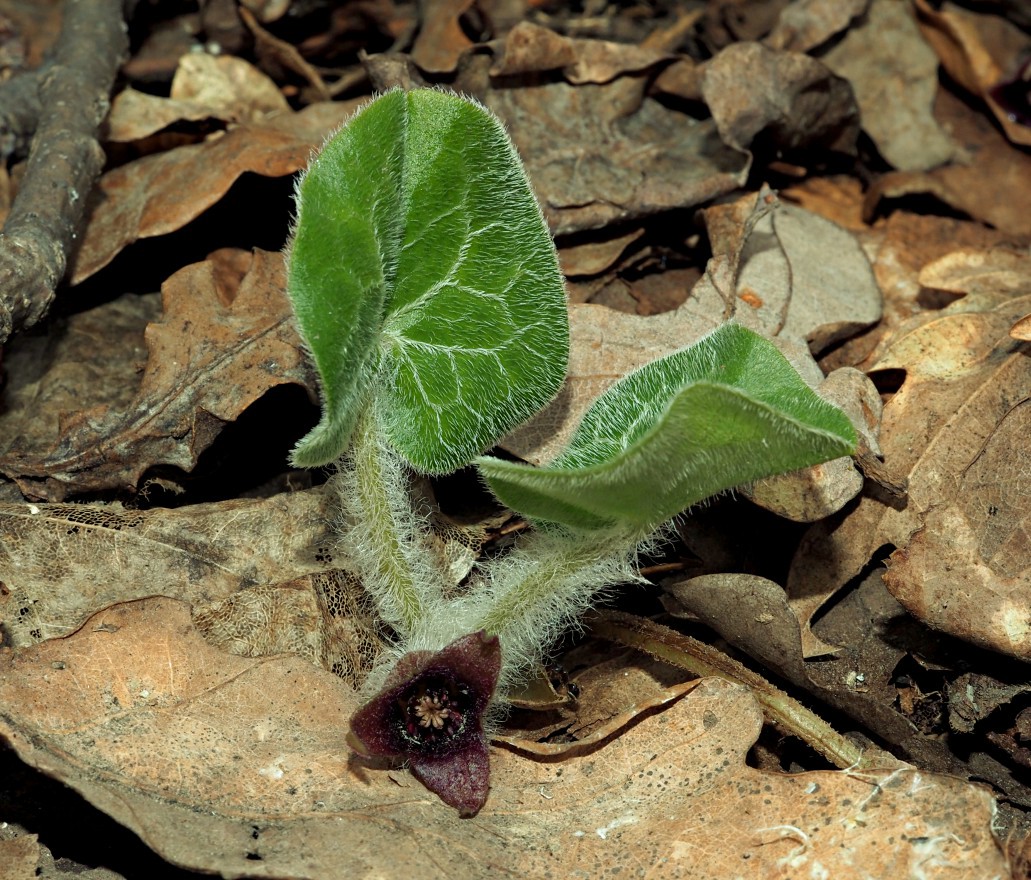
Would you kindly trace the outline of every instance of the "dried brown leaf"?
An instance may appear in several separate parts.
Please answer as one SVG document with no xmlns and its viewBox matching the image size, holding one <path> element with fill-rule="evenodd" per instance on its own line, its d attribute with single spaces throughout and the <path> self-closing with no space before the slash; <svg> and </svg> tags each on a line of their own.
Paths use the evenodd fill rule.
<svg viewBox="0 0 1031 880">
<path fill-rule="evenodd" d="M 106 122 L 106 139 L 112 141 L 127 141 L 138 140 L 179 121 L 195 121 L 210 118 L 231 122 L 253 122 L 270 113 L 290 111 L 288 103 L 273 81 L 244 60 L 228 55 L 216 56 L 194 52 L 182 56 L 173 79 L 169 98 L 163 98 L 127 88 L 115 97 Z"/>
<path fill-rule="evenodd" d="M 116 408 L 103 404 L 85 410 L 75 404 L 62 414 L 59 436 L 49 447 L 10 447 L 0 459 L 0 467 L 30 495 L 61 501 L 69 492 L 120 488 L 134 490 L 142 473 L 155 464 L 168 464 L 189 470 L 222 428 L 271 388 L 286 383 L 307 383 L 307 366 L 285 294 L 285 275 L 282 255 L 256 251 L 242 277 L 226 278 L 223 256 L 181 269 L 163 285 L 163 317 L 146 328 L 148 359 L 139 387 L 129 404 Z"/>
<path fill-rule="evenodd" d="M 923 735 L 910 720 L 894 708 L 897 693 L 891 682 L 896 666 L 905 653 L 884 634 L 899 632 L 898 619 L 905 614 L 901 606 L 890 596 L 880 582 L 879 573 L 858 587 L 848 608 L 837 607 L 830 612 L 831 635 L 842 643 L 840 647 L 832 647 L 810 633 L 807 648 L 813 653 L 837 655 L 806 663 L 802 625 L 782 587 L 768 579 L 741 573 L 703 575 L 665 585 L 671 597 L 666 606 L 676 615 L 690 614 L 718 632 L 728 642 L 786 680 L 849 717 L 890 746 L 894 752 L 926 768 L 962 776 L 976 775 L 958 761 L 938 737 Z"/>
<path fill-rule="evenodd" d="M 835 75 L 820 61 L 799 53 L 772 50 L 758 43 L 734 43 L 705 64 L 701 84 L 702 97 L 710 109 L 722 139 L 730 146 L 743 150 L 760 143 L 766 149 L 792 157 L 805 149 L 854 154 L 859 130 L 859 109 L 848 82 Z"/>
<path fill-rule="evenodd" d="M 460 21 L 473 4 L 473 0 L 427 0 L 420 5 L 421 26 L 411 50 L 411 57 L 421 69 L 429 73 L 450 73 L 454 71 L 462 54 L 473 44 L 462 28 Z"/>
<path fill-rule="evenodd" d="M 179 508 L 132 511 L 115 506 L 10 504 L 0 506 L 0 581 L 6 586 L 0 597 L 0 611 L 5 643 L 20 647 L 73 632 L 90 615 L 113 603 L 160 593 L 187 601 L 199 609 L 215 607 L 248 588 L 286 583 L 299 578 L 347 567 L 347 561 L 333 558 L 331 495 L 320 489 L 275 496 L 264 500 L 237 500 Z M 252 639 L 272 639 L 275 634 L 253 622 Z M 341 615 L 348 609 L 343 601 L 333 611 Z"/>
<path fill-rule="evenodd" d="M 873 369 L 905 370 L 906 382 L 885 407 L 880 439 L 890 473 L 908 480 L 908 498 L 904 506 L 871 493 L 842 522 L 838 518 L 813 526 L 795 559 L 788 585 L 801 620 L 807 620 L 830 594 L 857 574 L 878 548 L 888 543 L 898 548 L 886 580 L 891 590 L 908 609 L 929 624 L 975 644 L 1025 658 L 1031 650 L 1031 632 L 1022 622 L 1031 617 L 1027 602 L 1030 554 L 1025 498 L 1031 487 L 1027 485 L 1026 437 L 1031 367 L 1021 344 L 1008 336 L 1011 325 L 1029 309 L 1026 269 L 1021 280 L 1012 273 L 1013 255 L 971 252 L 926 268 L 920 277 L 923 284 L 964 289 L 968 295 L 937 313 L 916 316 L 898 329 Z"/>
<path fill-rule="evenodd" d="M 800 52 L 807 52 L 819 46 L 848 27 L 853 21 L 866 12 L 871 0 L 797 0 L 783 9 L 773 30 L 763 39 L 763 43 L 771 48 Z"/>
<path fill-rule="evenodd" d="M 105 173 L 91 197 L 92 209 L 80 247 L 71 262 L 70 281 L 74 284 L 82 281 L 109 263 L 124 247 L 141 238 L 161 235 L 180 228 L 220 200 L 240 175 L 249 172 L 271 177 L 290 175 L 306 165 L 312 153 L 352 112 L 357 102 L 323 102 L 294 113 L 277 114 L 212 135 L 202 143 L 180 147 L 160 154 L 147 156 Z"/>
<path fill-rule="evenodd" d="M 643 72 L 675 58 L 670 52 L 655 43 L 661 42 L 661 38 L 643 46 L 604 40 L 566 37 L 531 22 L 523 21 L 514 26 L 504 39 L 491 44 L 496 57 L 490 68 L 491 77 L 509 76 L 560 69 L 568 82 L 575 84 L 606 84 L 621 76 Z"/>
<path fill-rule="evenodd" d="M 945 90 L 940 90 L 935 105 L 936 117 L 977 161 L 967 164 L 953 164 L 924 173 L 899 172 L 887 175 L 876 181 L 867 194 L 866 215 L 871 218 L 884 201 L 916 193 L 928 193 L 950 206 L 988 223 L 1010 236 L 1031 237 L 1031 215 L 1019 194 L 1031 189 L 1031 155 L 1012 146 L 990 121 L 958 97 Z"/>
<path fill-rule="evenodd" d="M 585 755 L 537 763 L 502 748 L 492 750 L 493 778 L 490 800 L 476 819 L 462 821 L 401 771 L 387 772 L 345 755 L 343 725 L 358 700 L 332 676 L 296 658 L 244 659 L 214 651 L 192 629 L 186 606 L 168 599 L 150 599 L 112 608 L 94 617 L 71 637 L 0 655 L 0 730 L 28 763 L 62 780 L 127 826 L 169 861 L 233 877 L 254 875 L 332 878 L 374 874 L 419 874 L 460 863 L 468 876 L 537 876 L 647 868 L 652 876 L 727 877 L 743 864 L 766 877 L 789 877 L 817 865 L 834 877 L 869 876 L 912 876 L 918 864 L 928 877 L 948 866 L 949 876 L 986 877 L 1008 870 L 990 832 L 993 804 L 986 791 L 909 768 L 858 776 L 836 771 L 774 776 L 746 766 L 744 756 L 761 725 L 757 707 L 747 692 L 721 681 L 704 680 L 691 694 Z M 721 828 L 719 845 L 706 845 L 696 828 Z M 897 846 L 884 847 L 884 837 L 904 829 Z"/>
<path fill-rule="evenodd" d="M 748 157 L 721 144 L 710 120 L 698 121 L 643 96 L 643 82 L 622 79 L 603 85 L 572 86 L 564 81 L 515 89 L 476 89 L 471 81 L 466 89 L 475 93 L 504 120 L 520 152 L 554 234 L 565 234 L 649 216 L 667 209 L 696 205 L 728 192 L 745 182 Z"/>
<path fill-rule="evenodd" d="M 1007 71 L 1015 69 L 1021 56 L 1031 48 L 1031 39 L 1016 26 L 994 16 L 978 15 L 950 4 L 937 10 L 924 0 L 915 0 L 923 33 L 936 52 L 949 75 L 969 92 L 985 102 L 1010 141 L 1025 146 L 1031 145 L 1031 129 L 1012 118 L 1011 110 L 997 103 L 990 90 L 1002 81 Z"/>
<path fill-rule="evenodd" d="M 932 115 L 932 107 L 938 83 L 936 55 L 924 41 L 909 6 L 892 0 L 872 0 L 868 13 L 860 25 L 851 29 L 822 59 L 831 70 L 851 83 L 862 113 L 862 124 L 886 160 L 900 170 L 926 170 L 945 163 L 956 155 L 956 146 Z"/>
</svg>

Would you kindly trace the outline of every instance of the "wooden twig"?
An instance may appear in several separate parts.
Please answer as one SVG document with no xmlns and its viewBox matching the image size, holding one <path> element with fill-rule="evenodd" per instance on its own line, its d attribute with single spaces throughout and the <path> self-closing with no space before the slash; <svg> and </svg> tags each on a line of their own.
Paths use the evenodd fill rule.
<svg viewBox="0 0 1031 880">
<path fill-rule="evenodd" d="M 654 657 L 700 676 L 716 676 L 747 686 L 758 701 L 766 718 L 782 730 L 800 738 L 837 767 L 852 770 L 883 765 L 884 757 L 876 748 L 867 752 L 840 734 L 814 713 L 754 672 L 711 646 L 646 619 L 619 612 L 612 611 L 597 614 L 589 620 L 592 634 L 644 651 Z"/>
<path fill-rule="evenodd" d="M 66 268 L 69 252 L 80 231 L 86 200 L 104 164 L 104 154 L 95 134 L 108 109 L 110 89 L 128 47 L 122 0 L 65 0 L 62 27 L 51 65 L 39 82 L 39 121 L 31 144 L 25 176 L 0 235 L 0 344 L 14 332 L 37 322 L 46 314 Z"/>
</svg>

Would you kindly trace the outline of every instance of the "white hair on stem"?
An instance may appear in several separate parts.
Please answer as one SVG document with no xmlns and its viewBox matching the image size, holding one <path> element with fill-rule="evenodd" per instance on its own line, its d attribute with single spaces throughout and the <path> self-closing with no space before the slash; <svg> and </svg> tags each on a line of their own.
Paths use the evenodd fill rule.
<svg viewBox="0 0 1031 880">
<path fill-rule="evenodd" d="M 432 609 L 439 608 L 444 601 L 444 575 L 429 544 L 429 511 L 413 509 L 409 483 L 410 470 L 402 458 L 391 448 L 381 428 L 376 405 L 370 401 L 363 409 L 354 431 L 349 451 L 338 463 L 339 470 L 331 481 L 341 508 L 340 551 L 351 561 L 367 592 L 374 600 L 381 616 L 398 634 L 402 642 L 407 642 L 418 625 Z"/>
</svg>

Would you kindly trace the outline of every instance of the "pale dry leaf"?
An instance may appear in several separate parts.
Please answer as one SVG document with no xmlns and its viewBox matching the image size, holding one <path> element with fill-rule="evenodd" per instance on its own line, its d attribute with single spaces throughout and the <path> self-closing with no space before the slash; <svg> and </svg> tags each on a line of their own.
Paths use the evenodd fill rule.
<svg viewBox="0 0 1031 880">
<path fill-rule="evenodd" d="M 220 200 L 242 174 L 250 172 L 270 177 L 288 176 L 306 166 L 313 152 L 354 110 L 358 101 L 316 103 L 298 112 L 276 114 L 217 133 L 203 142 L 144 157 L 106 172 L 90 197 L 91 209 L 81 244 L 71 260 L 69 277 L 72 284 L 78 284 L 108 264 L 123 248 L 137 240 L 176 231 Z"/>
<path fill-rule="evenodd" d="M 870 257 L 878 285 L 884 293 L 884 307 L 880 321 L 859 339 L 845 343 L 839 347 L 832 358 L 845 358 L 844 362 L 865 370 L 876 362 L 895 329 L 903 322 L 929 308 L 939 308 L 947 303 L 936 298 L 928 302 L 928 291 L 919 282 L 920 271 L 925 265 L 960 248 L 983 249 L 1012 246 L 1013 240 L 1011 236 L 973 221 L 896 210 L 873 226 L 856 233 Z"/>
<path fill-rule="evenodd" d="M 695 688 L 700 680 L 684 681 L 688 674 L 674 667 L 633 652 L 620 651 L 613 657 L 611 650 L 606 650 L 604 657 L 571 675 L 570 682 L 576 685 L 579 694 L 574 701 L 564 701 L 548 712 L 525 713 L 532 724 L 524 727 L 507 721 L 503 733 L 492 736 L 492 742 L 504 744 L 527 754 L 542 756 L 567 756 L 590 753 L 598 743 L 621 732 L 641 715 L 662 708 Z M 561 738 L 553 737 L 560 730 Z"/>
<path fill-rule="evenodd" d="M 598 275 L 614 265 L 630 245 L 644 235 L 644 228 L 639 228 L 614 236 L 573 245 L 565 245 L 559 244 L 558 251 L 561 269 L 564 276 L 570 278 Z"/>
<path fill-rule="evenodd" d="M 503 748 L 492 748 L 492 791 L 486 806 L 474 820 L 462 820 L 401 771 L 388 771 L 348 756 L 341 732 L 358 699 L 334 677 L 296 658 L 248 659 L 228 656 L 207 646 L 191 626 L 187 608 L 171 599 L 150 599 L 112 608 L 94 617 L 71 637 L 0 655 L 0 731 L 27 763 L 61 780 L 128 827 L 170 862 L 230 876 L 337 877 L 418 874 L 461 864 L 466 877 L 516 877 L 646 870 L 653 877 L 731 877 L 743 862 L 763 877 L 791 877 L 817 868 L 835 877 L 883 876 L 1002 877 L 1009 869 L 989 830 L 995 805 L 985 790 L 906 767 L 876 774 L 833 772 L 770 775 L 747 766 L 744 759 L 762 721 L 749 693 L 720 680 L 705 680 L 689 695 L 590 752 L 560 761 L 535 762 Z M 697 829 L 720 830 L 719 844 L 708 845 Z M 897 835 L 897 846 L 883 846 L 887 835 Z"/>
<path fill-rule="evenodd" d="M 520 21 L 501 39 L 490 44 L 495 56 L 489 71 L 492 77 L 510 76 L 561 69 L 566 80 L 575 85 L 609 83 L 621 76 L 645 72 L 676 57 L 658 45 L 649 44 L 639 45 L 596 39 L 570 38 L 528 21 Z"/>
<path fill-rule="evenodd" d="M 1026 150 L 1014 148 L 987 117 L 961 98 L 944 89 L 939 91 L 935 104 L 935 116 L 977 161 L 966 164 L 952 164 L 923 173 L 898 172 L 886 175 L 874 182 L 867 193 L 865 213 L 868 219 L 885 210 L 882 202 L 916 193 L 932 195 L 950 207 L 990 224 L 1003 233 L 1025 240 L 1031 235 L 1031 215 L 1019 195 L 1031 188 L 1031 157 Z"/>
<path fill-rule="evenodd" d="M 221 429 L 271 388 L 290 383 L 306 385 L 311 378 L 286 295 L 283 255 L 256 251 L 253 256 L 230 250 L 176 272 L 162 287 L 163 318 L 146 329 L 148 359 L 138 390 L 129 404 L 116 409 L 102 404 L 85 410 L 78 406 L 63 414 L 59 438 L 47 447 L 9 449 L 0 459 L 0 467 L 31 496 L 62 500 L 69 493 L 115 488 L 135 490 L 142 474 L 152 465 L 167 464 L 190 470 Z M 237 254 L 243 258 L 244 274 L 234 274 Z"/>
<path fill-rule="evenodd" d="M 819 661 L 806 663 L 802 625 L 781 586 L 763 577 L 734 572 L 698 576 L 665 584 L 669 595 L 663 602 L 674 616 L 690 616 L 715 630 L 733 646 L 759 661 L 764 667 L 848 717 L 892 747 L 894 752 L 926 768 L 968 778 L 972 772 L 953 756 L 941 738 L 925 735 L 903 714 L 894 708 L 897 692 L 892 683 L 893 671 L 906 652 L 885 640 L 885 632 L 899 633 L 898 619 L 906 612 L 885 590 L 878 571 L 849 595 L 855 598 L 855 613 L 849 613 L 833 631 L 845 648 L 841 650 L 810 635 L 809 651 L 823 655 Z M 829 619 L 838 624 L 838 608 L 834 608 L 821 623 Z M 839 636 L 839 630 L 847 632 L 847 638 Z M 812 651 L 814 645 L 823 649 Z"/>
<path fill-rule="evenodd" d="M 840 510 L 863 489 L 863 477 L 850 458 L 840 458 L 795 472 L 765 478 L 741 490 L 742 494 L 769 511 L 796 522 L 815 522 Z M 821 396 L 843 409 L 849 417 L 868 449 L 875 455 L 880 453 L 878 438 L 882 411 L 882 402 L 876 388 L 864 373 L 849 367 L 843 367 L 831 372 L 819 386 Z"/>
<path fill-rule="evenodd" d="M 213 56 L 202 52 L 192 52 L 182 56 L 172 81 L 170 96 L 165 98 L 126 88 L 115 97 L 105 124 L 105 138 L 110 141 L 123 142 L 141 139 L 179 121 L 195 121 L 212 118 L 230 122 L 253 122 L 270 113 L 290 111 L 286 99 L 271 79 L 244 60 L 230 55 Z"/>
<path fill-rule="evenodd" d="M 492 77 L 510 76 L 559 69 L 575 63 L 577 57 L 573 39 L 563 36 L 548 28 L 526 21 L 519 21 L 502 39 L 492 43 L 494 58 L 489 71 Z"/>
<path fill-rule="evenodd" d="M 926 170 L 945 163 L 957 155 L 956 145 L 931 114 L 938 83 L 938 58 L 922 38 L 909 5 L 891 0 L 873 0 L 863 22 L 847 32 L 843 40 L 823 55 L 822 60 L 831 70 L 851 83 L 862 113 L 862 124 L 886 160 L 900 170 Z"/>
<path fill-rule="evenodd" d="M 927 623 L 973 643 L 1020 657 L 1031 654 L 1031 629 L 1021 622 L 1031 617 L 1027 599 L 1031 560 L 1025 500 L 1029 491 L 1026 443 L 1031 366 L 1021 343 L 1008 336 L 1013 323 L 1028 311 L 1031 294 L 1025 281 L 1019 290 L 998 281 L 1012 277 L 1011 254 L 994 264 L 990 253 L 973 252 L 964 267 L 962 257 L 945 260 L 949 273 L 941 265 L 926 268 L 921 280 L 972 291 L 941 311 L 915 317 L 898 328 L 873 370 L 905 370 L 907 380 L 885 407 L 880 438 L 887 468 L 894 476 L 908 479 L 908 496 L 904 507 L 871 493 L 843 519 L 816 524 L 803 540 L 787 584 L 800 620 L 807 621 L 831 594 L 860 572 L 877 549 L 887 544 L 897 548 L 886 582 L 898 600 Z M 942 277 L 951 273 L 957 280 L 950 282 Z"/>
<path fill-rule="evenodd" d="M 18 334 L 5 346 L 3 360 L 7 377 L 0 394 L 0 458 L 17 450 L 23 452 L 53 448 L 63 439 L 63 421 L 79 410 L 105 406 L 114 411 L 124 410 L 130 405 L 136 390 L 134 383 L 124 378 L 138 374 L 146 360 L 145 327 L 160 317 L 160 296 L 127 294 L 89 309 L 78 311 L 52 323 L 46 335 Z"/>
</svg>

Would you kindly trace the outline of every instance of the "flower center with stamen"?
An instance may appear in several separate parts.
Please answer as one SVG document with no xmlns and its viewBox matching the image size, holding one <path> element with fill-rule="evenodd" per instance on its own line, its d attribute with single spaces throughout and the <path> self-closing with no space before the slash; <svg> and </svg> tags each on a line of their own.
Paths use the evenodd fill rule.
<svg viewBox="0 0 1031 880">
<path fill-rule="evenodd" d="M 399 716 L 397 720 L 397 728 L 403 739 L 420 752 L 439 753 L 462 735 L 466 728 L 468 714 L 472 708 L 472 696 L 467 686 L 439 673 L 418 679 L 402 693 L 398 702 Z"/>
<path fill-rule="evenodd" d="M 414 709 L 419 724 L 423 727 L 432 727 L 439 730 L 443 727 L 446 720 L 450 714 L 450 709 L 442 704 L 440 696 L 427 694 L 417 700 Z"/>
</svg>

